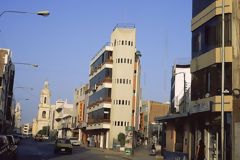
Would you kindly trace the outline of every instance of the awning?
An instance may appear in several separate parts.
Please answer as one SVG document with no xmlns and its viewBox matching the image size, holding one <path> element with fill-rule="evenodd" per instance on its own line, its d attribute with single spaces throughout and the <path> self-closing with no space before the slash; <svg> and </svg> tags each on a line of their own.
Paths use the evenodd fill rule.
<svg viewBox="0 0 240 160">
<path fill-rule="evenodd" d="M 179 114 L 181 113 L 177 114 L 170 114 L 166 116 L 156 117 L 155 116 L 155 121 L 161 121 L 162 122 L 175 119 L 180 118 L 184 118 L 188 117 L 188 113 Z"/>
</svg>

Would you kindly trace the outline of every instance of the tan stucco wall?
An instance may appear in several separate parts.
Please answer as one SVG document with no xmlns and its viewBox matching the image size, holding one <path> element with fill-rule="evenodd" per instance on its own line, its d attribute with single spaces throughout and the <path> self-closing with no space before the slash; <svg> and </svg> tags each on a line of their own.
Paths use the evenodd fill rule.
<svg viewBox="0 0 240 160">
<path fill-rule="evenodd" d="M 167 125 L 166 132 L 166 150 L 169 151 L 173 152 L 175 151 L 176 137 L 176 133 L 174 124 L 171 122 L 170 121 Z"/>
</svg>

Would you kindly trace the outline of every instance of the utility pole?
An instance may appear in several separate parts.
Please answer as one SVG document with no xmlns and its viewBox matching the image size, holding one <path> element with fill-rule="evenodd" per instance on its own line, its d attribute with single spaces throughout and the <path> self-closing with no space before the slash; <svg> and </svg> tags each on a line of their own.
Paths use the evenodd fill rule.
<svg viewBox="0 0 240 160">
<path fill-rule="evenodd" d="M 225 18 L 224 20 L 225 16 L 225 0 L 222 0 L 222 51 L 221 49 L 222 55 L 222 73 L 221 78 L 222 76 L 221 87 L 221 159 L 223 160 L 225 159 L 224 152 L 224 135 L 225 137 L 224 130 L 224 89 L 225 73 L 225 34 L 224 36 L 225 32 Z"/>
</svg>

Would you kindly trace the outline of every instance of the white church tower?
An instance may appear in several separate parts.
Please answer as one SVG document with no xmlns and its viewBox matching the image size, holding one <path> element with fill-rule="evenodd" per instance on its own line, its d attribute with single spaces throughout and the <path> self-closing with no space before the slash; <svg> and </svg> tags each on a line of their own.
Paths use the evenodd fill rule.
<svg viewBox="0 0 240 160">
<path fill-rule="evenodd" d="M 42 127 L 49 127 L 50 125 L 50 115 L 51 103 L 50 101 L 51 95 L 48 85 L 48 81 L 45 81 L 44 83 L 44 87 L 41 92 L 40 97 L 40 102 L 38 106 L 38 113 L 36 123 L 38 124 L 36 125 L 37 127 L 36 133 L 41 130 L 44 128 Z"/>
</svg>

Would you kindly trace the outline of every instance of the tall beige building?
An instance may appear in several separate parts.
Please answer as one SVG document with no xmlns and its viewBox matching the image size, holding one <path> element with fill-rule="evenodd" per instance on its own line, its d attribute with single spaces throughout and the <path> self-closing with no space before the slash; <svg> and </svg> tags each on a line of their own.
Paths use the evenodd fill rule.
<svg viewBox="0 0 240 160">
<path fill-rule="evenodd" d="M 33 135 L 36 135 L 38 131 L 42 130 L 44 126 L 45 127 L 50 127 L 50 112 L 51 106 L 50 102 L 51 94 L 48 85 L 48 81 L 45 81 L 44 84 L 44 86 L 40 94 L 40 102 L 38 106 L 38 111 L 36 120 L 33 121 Z"/>
<path fill-rule="evenodd" d="M 87 128 L 86 128 L 89 132 L 89 136 L 93 138 L 96 146 L 103 148 L 112 148 L 114 144 L 116 144 L 117 137 L 120 132 L 125 133 L 125 126 L 131 126 L 138 130 L 139 128 L 139 109 L 141 93 L 140 88 L 140 54 L 136 48 L 136 30 L 135 26 L 128 25 L 126 26 L 117 25 L 114 29 L 111 35 L 111 42 L 106 44 L 96 55 L 90 62 L 89 100 L 87 110 L 88 117 Z"/>
</svg>

